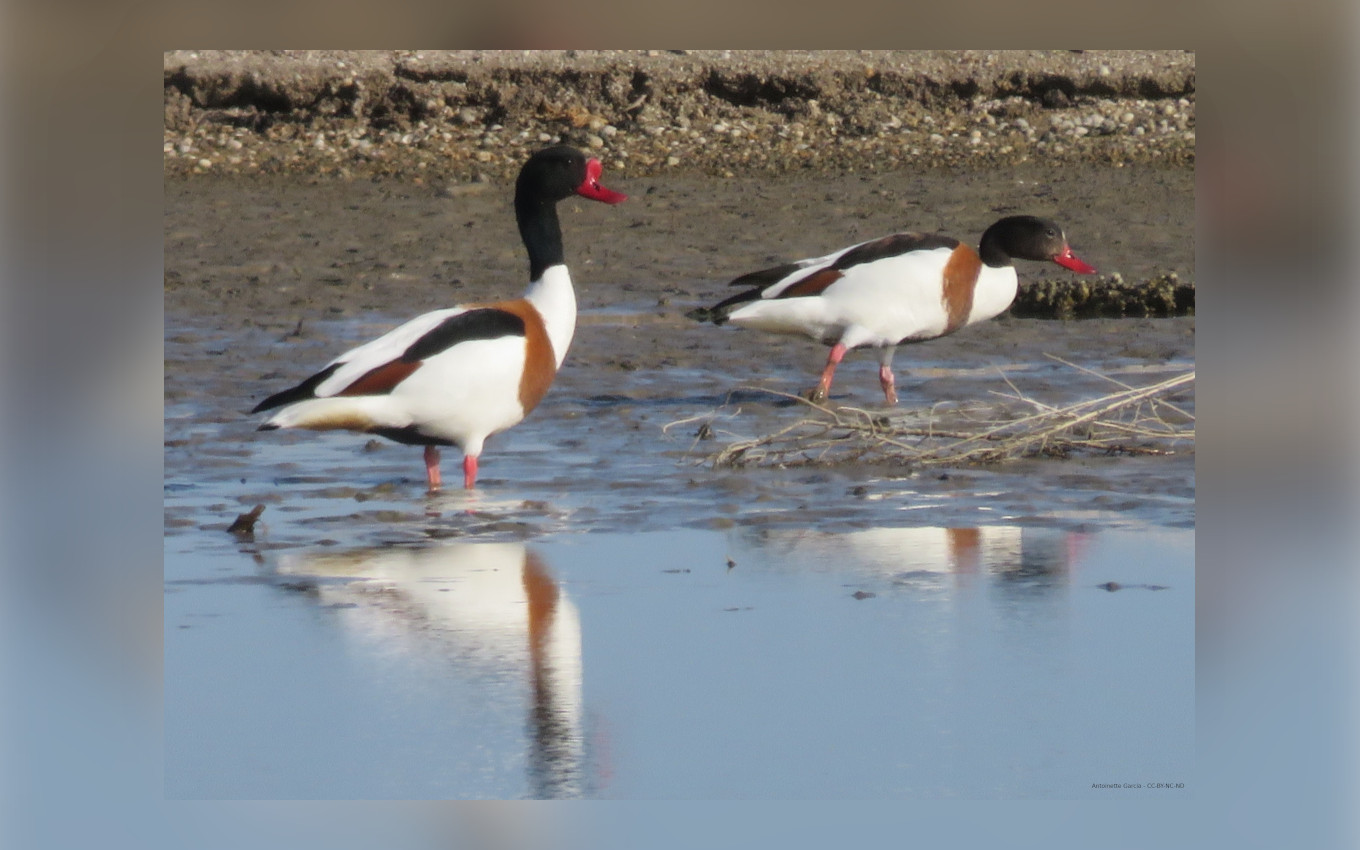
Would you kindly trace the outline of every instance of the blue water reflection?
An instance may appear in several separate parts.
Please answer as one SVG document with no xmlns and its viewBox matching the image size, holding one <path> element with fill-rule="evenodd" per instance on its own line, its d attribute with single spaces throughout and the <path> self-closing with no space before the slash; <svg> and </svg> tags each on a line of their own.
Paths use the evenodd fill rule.
<svg viewBox="0 0 1360 850">
<path fill-rule="evenodd" d="M 883 798 L 887 797 L 1108 798 L 1096 785 L 1185 784 L 1173 790 L 1130 789 L 1119 794 L 1186 795 L 1193 787 L 1193 532 L 1163 529 L 1082 533 L 1043 527 L 986 526 L 975 528 L 876 528 L 847 533 L 779 529 L 559 536 L 538 541 L 289 550 L 207 567 L 189 556 L 167 557 L 167 794 L 172 797 L 356 797 Z"/>
</svg>

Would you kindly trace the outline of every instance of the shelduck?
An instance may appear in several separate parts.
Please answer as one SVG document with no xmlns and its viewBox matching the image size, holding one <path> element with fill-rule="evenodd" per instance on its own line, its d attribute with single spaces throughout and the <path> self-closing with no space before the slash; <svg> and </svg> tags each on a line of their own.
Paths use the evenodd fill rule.
<svg viewBox="0 0 1360 850">
<path fill-rule="evenodd" d="M 534 153 L 522 168 L 517 178 L 514 205 L 519 231 L 529 256 L 531 283 L 522 299 L 451 307 L 423 314 L 370 342 L 338 356 L 302 383 L 264 399 L 252 413 L 278 409 L 258 430 L 289 428 L 354 431 L 379 435 L 403 444 L 423 446 L 428 486 L 432 492 L 441 487 L 439 446 L 457 446 L 463 453 L 464 487 L 473 489 L 485 438 L 518 424 L 543 398 L 563 362 L 574 333 L 577 309 L 574 289 L 565 261 L 556 204 L 573 194 L 614 205 L 627 197 L 600 184 L 602 163 L 567 145 L 557 145 Z"/>
<path fill-rule="evenodd" d="M 875 347 L 879 356 L 879 379 L 888 405 L 898 402 L 891 365 L 896 346 L 942 337 L 965 326 L 990 319 L 1007 309 L 1015 297 L 1018 281 L 1013 259 L 1050 261 L 1080 274 L 1095 273 L 1095 269 L 1073 255 L 1061 227 L 1046 219 L 1021 214 L 1000 219 L 984 232 L 978 250 L 944 235 L 904 232 L 865 242 L 819 258 L 806 259 L 743 275 L 729 284 L 749 288 L 717 304 L 707 312 L 712 321 L 779 334 L 802 335 L 831 347 L 826 366 L 810 398 L 819 403 L 826 400 L 837 365 L 849 349 Z"/>
</svg>

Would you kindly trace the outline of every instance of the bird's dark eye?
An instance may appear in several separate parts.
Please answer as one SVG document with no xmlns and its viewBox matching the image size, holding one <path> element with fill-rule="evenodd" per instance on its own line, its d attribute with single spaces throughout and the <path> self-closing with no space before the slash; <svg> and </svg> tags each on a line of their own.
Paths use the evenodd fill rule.
<svg viewBox="0 0 1360 850">
<path fill-rule="evenodd" d="M 1046 231 L 1046 235 L 1049 237 L 1055 237 L 1056 235 L 1055 231 L 1051 228 Z"/>
</svg>

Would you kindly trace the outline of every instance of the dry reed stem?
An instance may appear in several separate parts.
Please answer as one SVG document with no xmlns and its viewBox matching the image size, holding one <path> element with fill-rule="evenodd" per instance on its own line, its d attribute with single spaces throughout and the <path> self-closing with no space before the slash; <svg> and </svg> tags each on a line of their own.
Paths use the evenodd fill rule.
<svg viewBox="0 0 1360 850">
<path fill-rule="evenodd" d="M 867 461 L 882 461 L 921 466 L 965 465 L 1036 456 L 1066 456 L 1074 451 L 1154 455 L 1177 454 L 1181 445 L 1194 442 L 1194 426 L 1166 421 L 1167 412 L 1193 424 L 1194 416 L 1167 399 L 1193 386 L 1194 370 L 1139 388 L 1053 356 L 1054 361 L 1118 385 L 1120 391 L 1062 406 L 1050 405 L 1026 396 L 1003 372 L 1002 377 L 1012 393 L 992 393 L 1026 408 L 1012 417 L 977 414 L 981 403 L 951 407 L 940 403 L 921 413 L 926 421 L 913 424 L 911 412 L 896 417 L 852 407 L 829 407 L 792 394 L 755 387 L 741 388 L 796 401 L 811 413 L 770 434 L 744 439 L 724 430 L 733 441 L 700 459 L 713 466 L 790 466 Z M 740 407 L 672 422 L 662 430 L 702 420 L 709 436 L 716 435 L 710 424 L 718 419 L 735 420 L 741 412 Z"/>
</svg>

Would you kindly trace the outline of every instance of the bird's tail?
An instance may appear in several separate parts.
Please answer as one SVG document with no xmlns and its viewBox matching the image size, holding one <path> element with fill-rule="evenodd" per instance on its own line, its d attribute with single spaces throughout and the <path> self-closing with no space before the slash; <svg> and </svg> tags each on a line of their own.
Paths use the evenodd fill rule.
<svg viewBox="0 0 1360 850">
<path fill-rule="evenodd" d="M 393 422 L 390 412 L 380 416 L 375 404 L 379 397 L 367 396 L 309 398 L 283 408 L 259 426 L 257 430 L 270 430 L 292 428 L 315 430 L 345 430 L 367 432 L 385 428 L 402 428 L 409 422 Z"/>
</svg>

